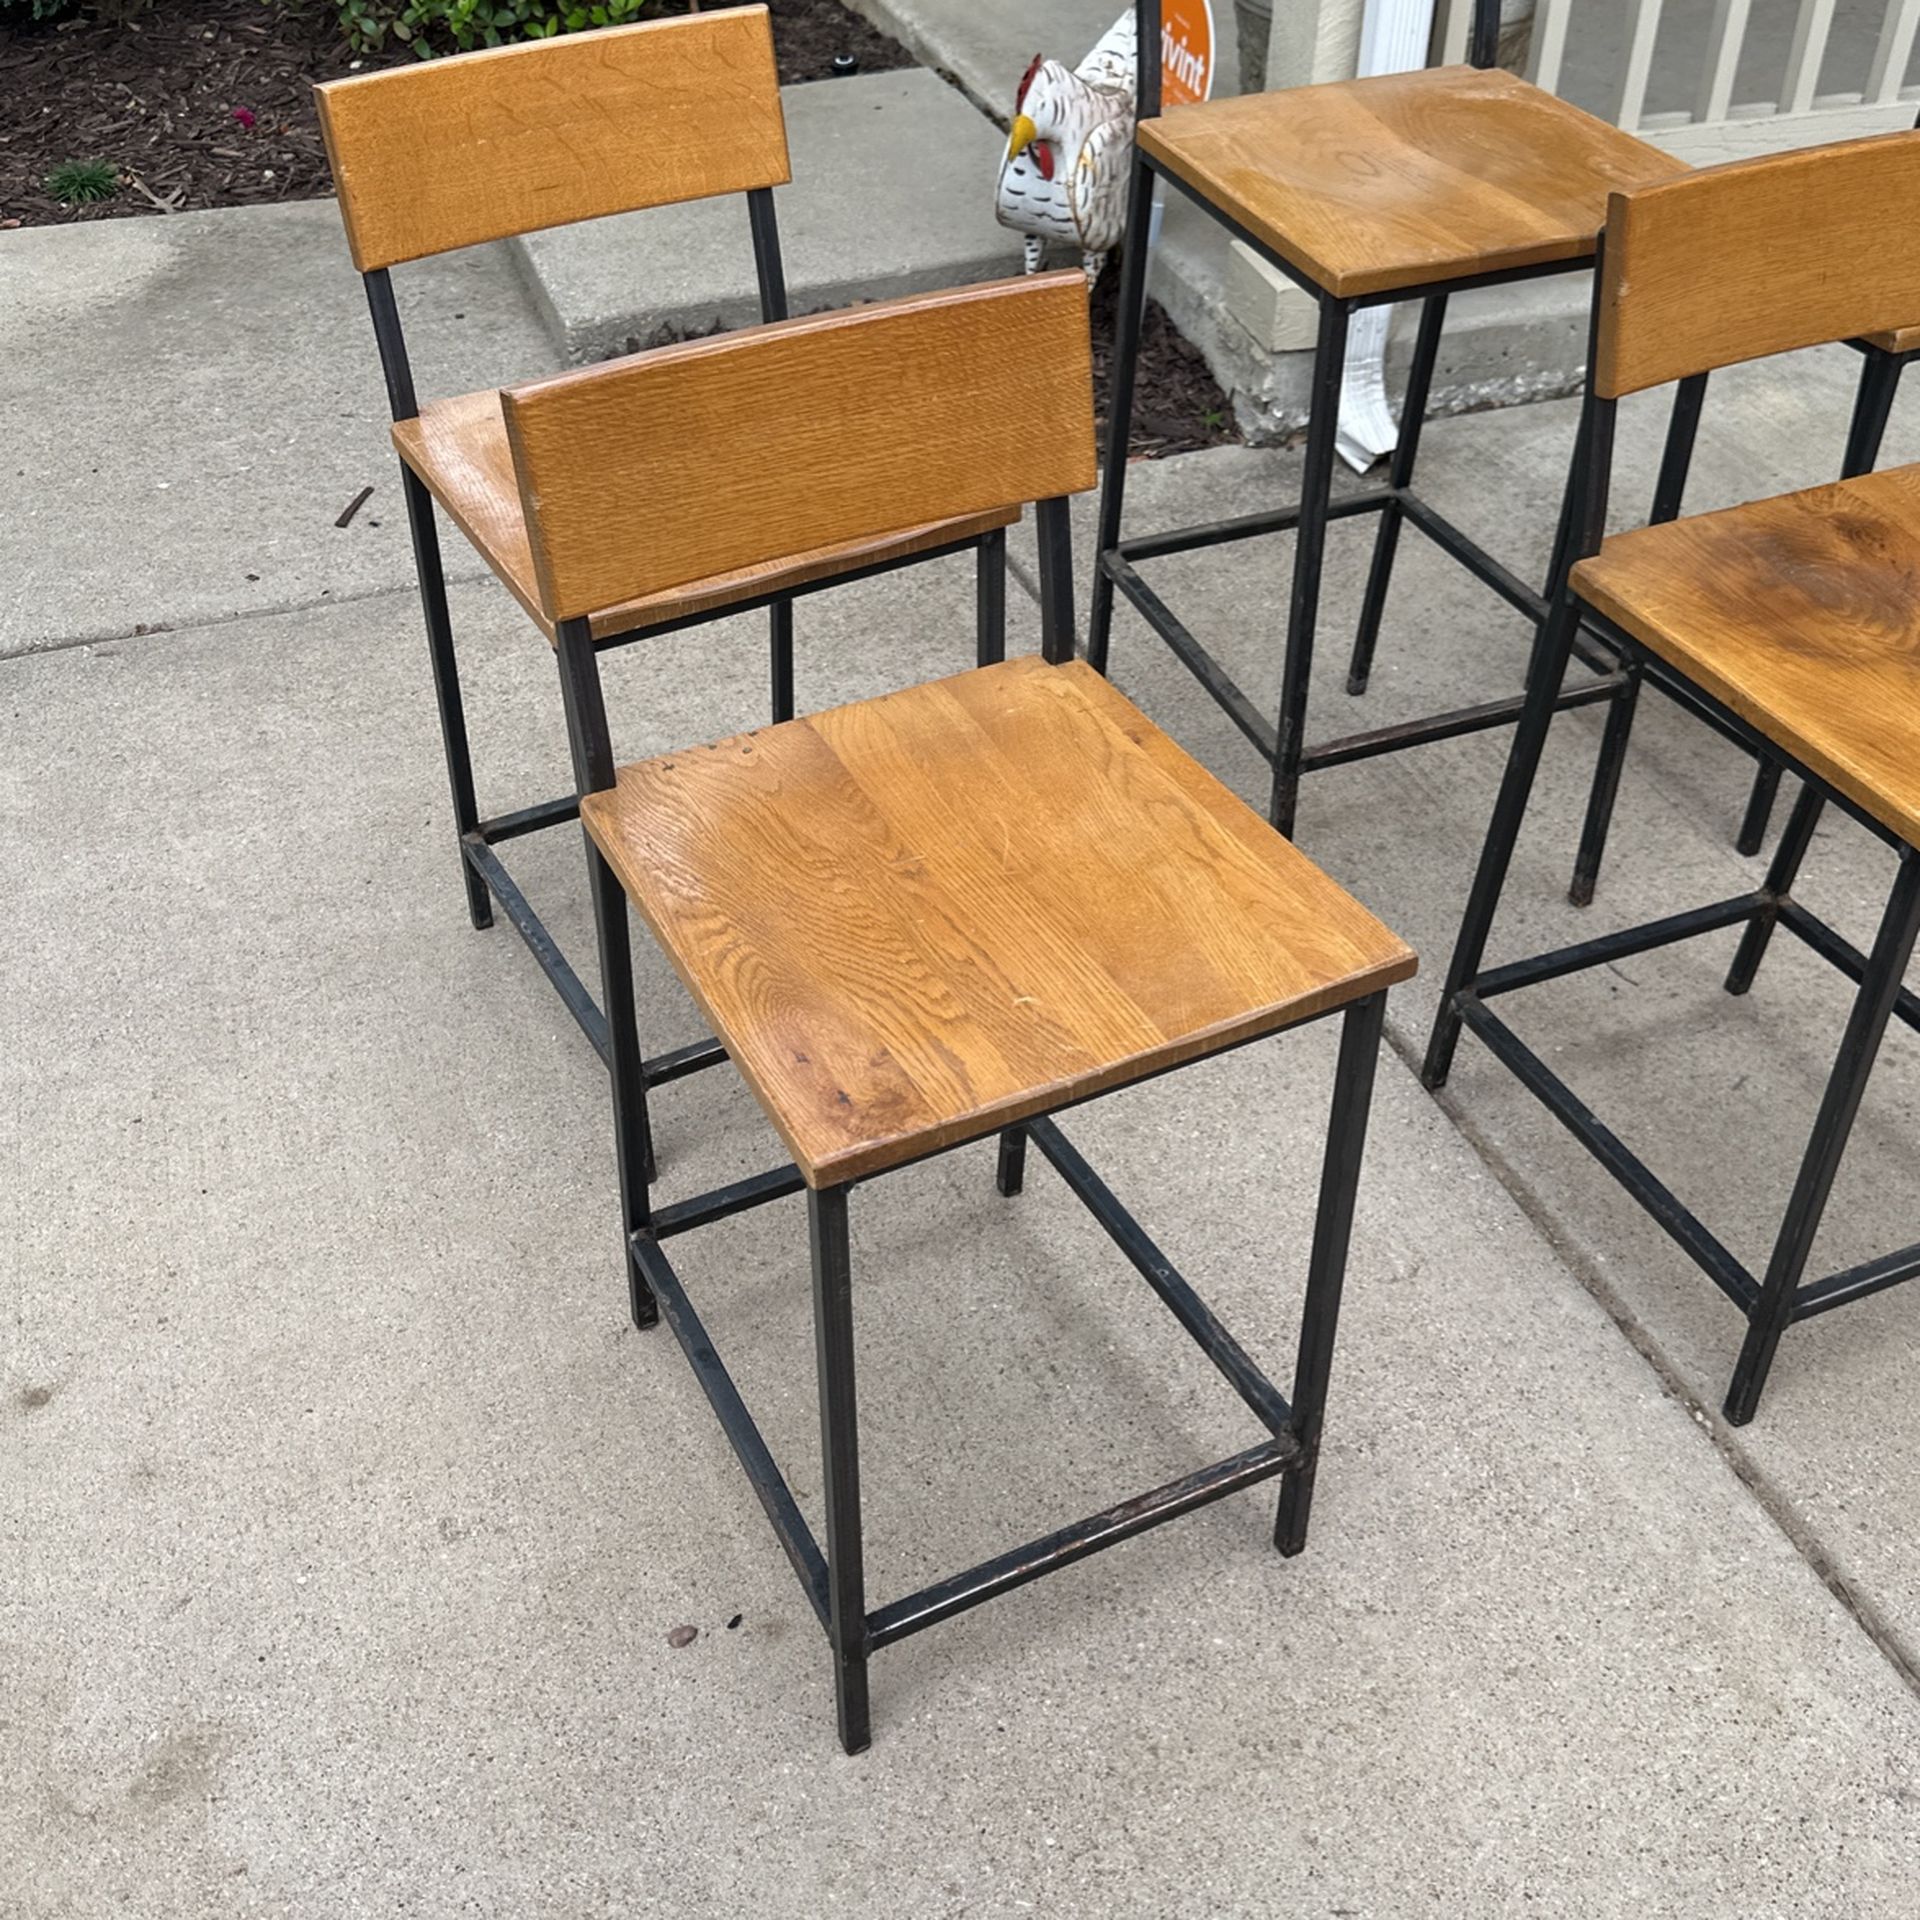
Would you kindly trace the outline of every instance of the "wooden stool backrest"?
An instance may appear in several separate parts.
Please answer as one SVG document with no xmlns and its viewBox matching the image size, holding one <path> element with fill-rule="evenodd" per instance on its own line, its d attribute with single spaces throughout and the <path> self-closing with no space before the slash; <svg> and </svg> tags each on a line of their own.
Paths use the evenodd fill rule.
<svg viewBox="0 0 1920 1920">
<path fill-rule="evenodd" d="M 339 80 L 316 87 L 319 115 L 355 266 L 364 273 L 441 252 L 609 214 L 784 184 L 790 172 L 770 25 L 765 6 L 753 6 L 523 43 Z"/>
<path fill-rule="evenodd" d="M 544 611 L 556 622 L 714 575 L 848 541 L 1086 490 L 1096 484 L 1090 342 L 1085 277 L 1075 270 L 913 297 L 686 342 L 508 389 L 501 395 Z"/>
<path fill-rule="evenodd" d="M 1920 304 L 1920 130 L 1854 140 L 1709 168 L 1659 185 L 1611 195 L 1604 241 L 1594 365 L 1596 390 L 1605 400 L 1747 360 L 1911 324 Z"/>
</svg>

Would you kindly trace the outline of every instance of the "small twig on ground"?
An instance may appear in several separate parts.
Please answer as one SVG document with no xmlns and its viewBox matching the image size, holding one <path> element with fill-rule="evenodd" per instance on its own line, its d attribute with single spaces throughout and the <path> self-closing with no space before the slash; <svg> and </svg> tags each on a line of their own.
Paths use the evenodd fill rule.
<svg viewBox="0 0 1920 1920">
<path fill-rule="evenodd" d="M 374 491 L 374 487 L 370 485 L 363 488 L 349 503 L 335 521 L 336 528 L 346 528 Z"/>
<path fill-rule="evenodd" d="M 123 176 L 128 183 L 157 209 L 168 214 L 178 211 L 184 188 L 178 188 L 166 198 L 156 195 L 139 175 L 127 170 Z"/>
</svg>

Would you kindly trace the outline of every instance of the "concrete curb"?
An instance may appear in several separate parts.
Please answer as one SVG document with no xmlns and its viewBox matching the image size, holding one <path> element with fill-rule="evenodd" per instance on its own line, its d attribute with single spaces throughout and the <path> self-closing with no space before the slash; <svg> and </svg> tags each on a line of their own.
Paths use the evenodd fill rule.
<svg viewBox="0 0 1920 1920">
<path fill-rule="evenodd" d="M 791 308 L 802 312 L 971 282 L 1019 271 L 1019 240 L 994 220 L 991 184 L 1001 135 L 957 90 L 923 68 L 796 85 L 782 89 L 794 182 L 775 192 Z M 573 365 L 608 357 L 656 340 L 750 323 L 760 312 L 745 211 L 731 199 L 654 209 L 525 236 L 509 243 L 557 350 Z"/>
</svg>

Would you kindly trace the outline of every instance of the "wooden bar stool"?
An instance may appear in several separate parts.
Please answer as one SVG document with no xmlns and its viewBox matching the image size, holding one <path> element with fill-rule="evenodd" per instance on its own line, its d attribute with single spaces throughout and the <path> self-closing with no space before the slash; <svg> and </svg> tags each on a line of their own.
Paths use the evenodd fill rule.
<svg viewBox="0 0 1920 1920">
<path fill-rule="evenodd" d="M 604 1014 L 501 861 L 500 843 L 575 818 L 577 794 L 483 819 L 479 812 L 434 512 L 436 501 L 551 641 L 554 633 L 541 601 L 496 391 L 418 403 L 389 269 L 405 261 L 604 215 L 738 193 L 746 197 L 763 320 L 783 319 L 787 303 L 772 188 L 791 179 L 768 10 L 754 6 L 549 39 L 331 82 L 315 93 L 354 264 L 363 273 L 395 424 L 470 916 L 476 928 L 490 925 L 495 897 L 603 1061 L 609 1048 Z M 605 650 L 762 607 L 769 611 L 772 713 L 777 720 L 793 714 L 793 599 L 801 594 L 969 548 L 978 555 L 978 659 L 1004 656 L 1004 540 L 1016 513 L 997 510 L 892 527 L 886 534 L 768 553 L 749 567 L 678 579 L 672 589 L 610 598 L 590 611 L 594 645 Z M 719 1061 L 718 1049 L 705 1045 L 648 1062 L 653 1085 Z M 622 530 L 610 516 L 603 537 L 637 546 L 652 536 L 638 515 Z"/>
<path fill-rule="evenodd" d="M 1114 591 L 1122 592 L 1273 767 L 1269 819 L 1291 832 L 1302 773 L 1510 722 L 1520 713 L 1519 696 L 1308 747 L 1305 727 L 1328 520 L 1373 512 L 1381 516 L 1348 682 L 1350 693 L 1365 691 L 1402 523 L 1409 520 L 1495 593 L 1537 622 L 1548 601 L 1411 491 L 1423 414 L 1451 293 L 1588 267 L 1609 189 L 1665 180 L 1686 172 L 1683 163 L 1495 67 L 1500 0 L 1474 0 L 1468 65 L 1241 97 L 1160 112 L 1160 0 L 1139 0 L 1140 114 L 1131 187 L 1089 631 L 1089 659 L 1105 669 Z M 1297 504 L 1233 520 L 1123 540 L 1120 533 L 1136 360 L 1145 295 L 1149 219 L 1155 180 L 1163 178 L 1315 299 L 1319 316 L 1303 494 Z M 1292 528 L 1297 535 L 1276 723 L 1140 577 L 1142 560 Z M 1402 300 L 1423 303 L 1401 429 L 1386 486 L 1333 499 L 1331 488 L 1349 316 L 1363 308 Z M 1567 706 L 1616 697 L 1625 685 L 1605 651 L 1576 635 L 1576 649 L 1603 676 L 1561 696 Z"/>
<path fill-rule="evenodd" d="M 665 1312 L 829 1636 L 843 1746 L 868 1744 L 867 1660 L 875 1650 L 1122 1539 L 1273 1475 L 1282 1478 L 1275 1542 L 1285 1555 L 1303 1547 L 1385 992 L 1415 967 L 1405 946 L 1073 655 L 1068 495 L 1094 480 L 1088 316 L 1083 277 L 1077 271 L 899 301 L 678 346 L 508 391 L 503 404 L 541 604 L 558 637 L 608 997 L 615 1131 L 632 1317 L 645 1328 Z M 912 1594 L 870 1609 L 863 1584 L 848 1205 L 855 1182 L 997 1135 L 999 1190 L 1020 1191 L 1028 1142 L 1036 1145 L 1266 1428 L 1252 1448 Z M 793 550 L 882 537 L 898 526 L 1007 510 L 1037 498 L 1044 653 L 616 769 L 596 665 L 591 610 Z M 1097 1094 L 1340 1010 L 1344 1025 L 1292 1396 L 1280 1395 L 1050 1117 Z M 825 1540 L 817 1543 L 665 1252 L 669 1237 L 802 1190 L 807 1193 L 822 1431 Z M 638 1156 L 647 1087 L 630 995 L 629 900 L 645 920 L 780 1134 L 793 1162 L 690 1200 L 653 1207 Z M 648 502 L 648 541 L 608 538 L 612 502 Z"/>
<path fill-rule="evenodd" d="M 1864 362 L 1843 457 L 1841 478 L 1852 478 L 1872 471 L 1877 464 L 1885 431 L 1905 366 L 1920 352 L 1920 324 L 1885 330 L 1849 343 L 1863 355 Z M 1740 853 L 1751 856 L 1760 852 L 1770 820 L 1781 774 L 1779 762 L 1768 757 L 1759 765 L 1736 843 Z"/>
<path fill-rule="evenodd" d="M 1755 751 L 1752 740 L 1721 726 L 1714 709 L 1698 700 L 1691 686 L 1657 659 L 1638 664 L 1629 660 L 1623 692 L 1607 711 L 1607 731 L 1594 766 L 1594 780 L 1568 894 L 1574 906 L 1588 906 L 1594 897 L 1638 701 L 1642 678 L 1749 754 Z M 1903 370 L 1920 349 L 1920 328 L 1896 328 L 1848 343 L 1864 357 L 1838 476 L 1846 480 L 1874 470 Z M 1707 393 L 1707 373 L 1678 381 L 1648 526 L 1661 526 L 1679 518 Z M 1762 755 L 1733 846 L 1745 855 L 1760 852 L 1780 785 L 1780 762 L 1771 755 Z M 1565 552 L 1554 568 L 1563 571 Z"/>
<path fill-rule="evenodd" d="M 1839 470 L 1843 479 L 1870 473 L 1876 464 L 1904 367 L 1920 352 L 1920 326 L 1883 331 L 1848 342 L 1864 358 Z M 1609 736 L 1599 756 L 1570 897 L 1576 906 L 1590 903 L 1603 857 L 1616 791 L 1635 711 L 1640 672 L 1629 666 L 1629 687 L 1609 710 Z M 1706 372 L 1678 382 L 1674 405 L 1649 524 L 1661 524 L 1679 517 L 1707 389 Z M 1756 855 L 1764 843 L 1782 772 L 1780 761 L 1769 754 L 1760 760 L 1734 845 L 1742 855 Z M 1692 699 L 1688 688 L 1656 666 L 1648 675 L 1652 683 L 1712 725 L 1715 716 Z M 1750 742 L 1728 735 L 1751 752 Z"/>
<path fill-rule="evenodd" d="M 1736 1425 L 1752 1418 L 1785 1328 L 1920 1274 L 1920 1244 L 1808 1282 L 1809 1252 L 1890 1018 L 1920 1029 L 1920 1000 L 1902 986 L 1920 922 L 1920 467 L 1896 469 L 1604 539 L 1616 405 L 1621 396 L 1748 359 L 1896 329 L 1920 285 L 1920 232 L 1886 214 L 1920 193 L 1920 133 L 1909 132 L 1740 163 L 1612 198 L 1603 245 L 1573 519 L 1578 560 L 1535 644 L 1528 695 L 1457 943 L 1423 1072 L 1429 1087 L 1444 1084 L 1462 1025 L 1469 1025 L 1741 1310 L 1749 1326 L 1724 1409 Z M 1725 987 L 1747 992 L 1775 927 L 1786 927 L 1858 985 L 1852 1013 L 1764 1275 L 1753 1274 L 1489 1006 L 1497 996 L 1734 925 L 1745 929 Z M 1761 758 L 1776 760 L 1805 784 L 1761 888 L 1572 947 L 1487 969 L 1484 952 L 1577 628 L 1586 619 L 1642 666 L 1656 662 L 1689 685 Z M 1897 869 L 1873 951 L 1864 955 L 1792 897 L 1792 885 L 1824 805 L 1835 804 L 1896 850 Z"/>
</svg>

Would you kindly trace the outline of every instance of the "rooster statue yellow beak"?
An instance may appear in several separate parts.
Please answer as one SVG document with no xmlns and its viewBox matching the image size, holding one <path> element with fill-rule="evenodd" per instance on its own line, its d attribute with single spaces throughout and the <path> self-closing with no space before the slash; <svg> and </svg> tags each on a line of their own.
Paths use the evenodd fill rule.
<svg viewBox="0 0 1920 1920">
<path fill-rule="evenodd" d="M 1019 114 L 1014 119 L 1011 126 L 1008 153 L 1009 160 L 1017 158 L 1038 138 L 1037 128 L 1033 120 L 1025 114 Z"/>
</svg>

